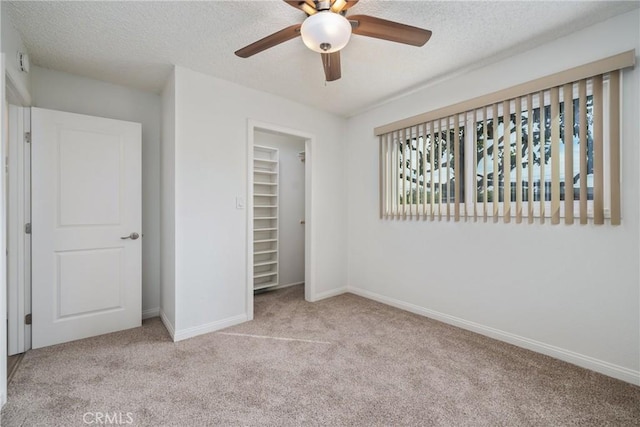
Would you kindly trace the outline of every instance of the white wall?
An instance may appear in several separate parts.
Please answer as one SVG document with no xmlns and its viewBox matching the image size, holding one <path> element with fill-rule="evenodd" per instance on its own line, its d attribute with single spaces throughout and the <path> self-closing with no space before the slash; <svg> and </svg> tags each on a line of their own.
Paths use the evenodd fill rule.
<svg viewBox="0 0 640 427">
<path fill-rule="evenodd" d="M 162 132 L 161 163 L 162 172 L 161 177 L 161 206 L 162 210 L 161 219 L 161 289 L 160 303 L 162 319 L 173 338 L 175 331 L 176 308 L 175 269 L 175 225 L 175 213 L 176 209 L 175 202 L 175 135 L 176 125 L 175 121 L 176 115 L 175 106 L 175 76 L 172 72 L 162 92 Z"/>
<path fill-rule="evenodd" d="M 535 49 L 427 88 L 352 118 L 348 122 L 348 284 L 352 291 L 508 341 L 632 382 L 640 383 L 640 363 L 639 190 L 639 74 L 637 69 L 624 71 L 622 171 L 623 226 L 563 226 L 514 224 L 390 221 L 378 220 L 378 140 L 373 134 L 374 127 L 445 106 L 634 48 L 639 51 L 639 14 L 636 10 Z"/>
<path fill-rule="evenodd" d="M 303 139 L 286 135 L 255 131 L 254 144 L 275 148 L 279 150 L 279 230 L 278 242 L 279 248 L 279 285 L 286 285 L 304 282 L 305 274 L 305 226 L 299 222 L 305 218 L 305 164 L 298 158 L 298 153 L 305 151 L 305 143 Z"/>
<path fill-rule="evenodd" d="M 262 92 L 250 89 L 177 66 L 175 73 L 175 178 L 176 334 L 179 339 L 246 320 L 247 224 L 247 211 L 235 209 L 235 200 L 237 196 L 247 197 L 247 148 L 249 119 L 298 130 L 314 135 L 312 183 L 312 215 L 316 231 L 313 256 L 317 269 L 315 280 L 316 299 L 344 291 L 346 274 L 346 251 L 342 243 L 346 234 L 346 195 L 343 140 L 345 119 Z"/>
<path fill-rule="evenodd" d="M 32 106 L 82 114 L 138 122 L 142 124 L 142 235 L 142 287 L 143 315 L 147 316 L 158 315 L 160 303 L 160 141 L 161 100 L 159 95 L 47 69 L 32 66 L 31 76 Z"/>
<path fill-rule="evenodd" d="M 8 15 L 4 9 L 4 2 L 0 2 L 1 26 L 1 45 L 2 51 L 5 55 L 6 78 L 12 82 L 13 89 L 17 91 L 20 99 L 25 101 L 27 107 L 30 102 L 30 79 L 28 74 L 19 70 L 18 65 L 17 52 L 28 53 L 20 35 L 10 21 Z"/>
</svg>

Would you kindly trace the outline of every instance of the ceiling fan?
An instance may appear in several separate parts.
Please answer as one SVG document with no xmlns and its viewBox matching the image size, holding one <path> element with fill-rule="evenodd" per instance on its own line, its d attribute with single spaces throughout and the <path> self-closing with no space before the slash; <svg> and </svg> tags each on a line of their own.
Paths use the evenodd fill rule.
<svg viewBox="0 0 640 427">
<path fill-rule="evenodd" d="M 340 50 L 346 46 L 352 33 L 359 35 L 377 38 L 415 46 L 423 46 L 431 36 L 431 31 L 366 15 L 353 15 L 346 17 L 347 10 L 354 6 L 359 0 L 283 0 L 288 4 L 305 12 L 307 17 L 302 24 L 296 24 L 283 29 L 236 51 L 236 55 L 243 58 L 247 58 L 291 39 L 302 36 L 303 41 L 308 48 L 321 54 L 326 81 L 334 81 L 341 78 Z"/>
</svg>

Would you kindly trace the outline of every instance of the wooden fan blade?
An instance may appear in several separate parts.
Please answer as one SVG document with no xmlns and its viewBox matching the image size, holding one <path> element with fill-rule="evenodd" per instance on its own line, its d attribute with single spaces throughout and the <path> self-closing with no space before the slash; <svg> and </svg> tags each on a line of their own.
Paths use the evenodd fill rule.
<svg viewBox="0 0 640 427">
<path fill-rule="evenodd" d="M 322 59 L 325 75 L 326 81 L 333 81 L 337 80 L 341 78 L 341 72 L 340 51 L 332 53 L 321 53 Z"/>
<path fill-rule="evenodd" d="M 432 33 L 431 31 L 399 23 L 365 15 L 354 15 L 348 17 L 349 22 L 355 23 L 352 33 L 355 34 L 382 39 L 415 46 L 423 46 L 429 39 Z"/>
<path fill-rule="evenodd" d="M 238 50 L 234 53 L 238 56 L 243 58 L 247 58 L 270 48 L 294 38 L 300 36 L 300 30 L 301 24 L 296 24 L 279 31 Z"/>
<path fill-rule="evenodd" d="M 352 7 L 356 4 L 357 4 L 359 0 L 347 0 L 346 2 L 347 4 L 342 8 L 343 12 L 345 10 L 347 10 Z"/>
</svg>

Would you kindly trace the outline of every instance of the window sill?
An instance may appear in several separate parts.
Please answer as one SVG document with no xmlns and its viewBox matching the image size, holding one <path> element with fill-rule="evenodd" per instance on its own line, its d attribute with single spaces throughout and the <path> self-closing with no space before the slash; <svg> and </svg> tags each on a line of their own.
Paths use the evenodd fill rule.
<svg viewBox="0 0 640 427">
<path fill-rule="evenodd" d="M 407 217 L 425 216 L 429 217 L 433 214 L 430 209 L 430 205 L 426 205 L 426 212 L 423 208 L 423 205 L 399 205 L 395 207 L 398 210 L 390 209 L 386 210 L 386 216 L 391 217 L 405 217 L 405 207 Z M 479 217 L 484 217 L 484 203 L 479 203 L 475 212 L 474 206 L 461 203 L 459 209 L 461 219 Z M 446 217 L 447 211 L 447 205 L 444 201 L 439 207 L 435 205 L 433 215 L 437 217 L 441 216 Z M 538 219 L 543 217 L 539 202 L 535 202 L 533 213 L 533 218 Z M 574 210 L 573 215 L 574 221 L 579 222 L 580 218 L 580 207 L 579 202 L 574 202 Z M 544 208 L 544 216 L 545 220 L 551 220 L 551 202 L 546 202 Z M 594 217 L 593 206 L 593 202 L 589 200 L 587 211 L 587 219 L 593 221 Z M 527 202 L 523 202 L 522 207 L 522 216 L 523 220 L 529 218 L 529 210 Z M 504 203 L 500 202 L 498 208 L 497 217 L 501 218 L 505 218 L 504 207 Z M 487 216 L 493 219 L 493 202 L 487 202 Z M 566 219 L 564 201 L 561 201 L 560 212 L 560 219 Z M 516 216 L 516 204 L 512 201 L 510 217 L 515 220 Z M 604 219 L 607 220 L 611 219 L 610 208 L 604 208 Z M 455 213 L 454 203 L 450 203 L 450 217 L 454 217 Z"/>
</svg>

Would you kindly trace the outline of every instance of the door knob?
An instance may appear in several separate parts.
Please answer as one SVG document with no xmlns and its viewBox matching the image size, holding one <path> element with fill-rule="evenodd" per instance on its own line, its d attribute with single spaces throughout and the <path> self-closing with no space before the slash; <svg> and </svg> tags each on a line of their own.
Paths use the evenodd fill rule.
<svg viewBox="0 0 640 427">
<path fill-rule="evenodd" d="M 138 233 L 134 232 L 133 231 L 130 235 L 122 237 L 120 238 L 124 240 L 125 239 L 137 240 L 140 236 Z"/>
</svg>

